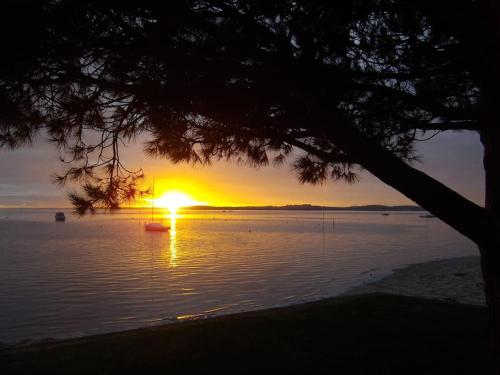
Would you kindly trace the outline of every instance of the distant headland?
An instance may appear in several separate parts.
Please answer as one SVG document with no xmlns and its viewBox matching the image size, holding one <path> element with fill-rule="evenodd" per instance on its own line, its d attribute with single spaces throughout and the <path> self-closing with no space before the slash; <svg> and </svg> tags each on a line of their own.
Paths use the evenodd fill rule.
<svg viewBox="0 0 500 375">
<path fill-rule="evenodd" d="M 199 210 L 279 210 L 302 211 L 324 210 L 327 211 L 426 211 L 419 206 L 411 205 L 399 205 L 395 206 L 379 205 L 365 205 L 341 207 L 333 206 L 325 206 L 306 204 L 299 204 L 295 205 L 271 206 L 198 206 L 184 207 L 184 209 Z"/>
</svg>

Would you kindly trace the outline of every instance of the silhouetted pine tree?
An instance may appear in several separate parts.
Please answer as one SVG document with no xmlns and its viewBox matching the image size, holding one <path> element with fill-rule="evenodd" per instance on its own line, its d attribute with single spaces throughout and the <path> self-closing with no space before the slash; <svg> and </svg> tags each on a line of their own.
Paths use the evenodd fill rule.
<svg viewBox="0 0 500 375">
<path fill-rule="evenodd" d="M 480 250 L 490 315 L 492 346 L 500 359 L 500 238 L 498 234 L 500 205 L 499 72 L 499 6 L 497 1 L 450 0 L 413 2 L 394 0 L 289 1 L 199 0 L 168 2 L 147 0 L 123 1 L 7 1 L 2 3 L 0 79 L 0 143 L 13 148 L 31 141 L 39 132 L 46 133 L 67 158 L 68 169 L 55 180 L 61 184 L 73 179 L 83 183 L 83 194 L 70 194 L 70 199 L 81 214 L 98 206 L 113 208 L 145 192 L 140 188 L 141 171 L 129 171 L 120 161 L 119 146 L 140 134 L 147 135 L 146 153 L 179 162 L 206 163 L 219 158 L 238 158 L 256 166 L 296 156 L 295 165 L 300 181 L 317 183 L 329 178 L 355 182 L 360 168 L 367 170 L 478 244 Z M 479 132 L 485 149 L 486 201 L 484 209 L 409 164 L 416 159 L 414 143 L 446 130 L 466 130 Z"/>
</svg>

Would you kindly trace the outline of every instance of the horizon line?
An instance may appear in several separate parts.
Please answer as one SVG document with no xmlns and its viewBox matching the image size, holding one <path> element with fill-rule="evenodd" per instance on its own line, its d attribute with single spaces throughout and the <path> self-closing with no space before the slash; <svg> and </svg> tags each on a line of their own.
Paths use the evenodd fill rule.
<svg viewBox="0 0 500 375">
<path fill-rule="evenodd" d="M 274 205 L 205 205 L 195 205 L 179 207 L 179 209 L 199 209 L 203 210 L 214 209 L 248 209 L 252 208 L 259 209 L 271 208 L 275 209 L 284 208 L 295 208 L 316 209 L 314 208 L 335 209 L 360 208 L 365 207 L 376 207 L 391 208 L 402 207 L 418 209 L 422 209 L 421 207 L 415 204 L 383 204 L 371 203 L 369 204 L 358 204 L 342 206 L 308 204 L 296 204 Z M 35 206 L 0 206 L 0 209 L 74 209 L 70 206 L 49 206 L 45 207 Z M 152 206 L 124 206 L 115 210 L 126 209 L 150 209 Z M 96 210 L 110 210 L 107 208 L 96 208 Z M 156 207 L 156 209 L 169 209 L 166 207 Z"/>
</svg>

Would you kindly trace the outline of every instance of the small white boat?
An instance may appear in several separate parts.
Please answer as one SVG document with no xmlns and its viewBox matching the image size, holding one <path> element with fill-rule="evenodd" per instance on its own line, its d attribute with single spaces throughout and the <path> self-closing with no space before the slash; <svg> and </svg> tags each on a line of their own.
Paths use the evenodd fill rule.
<svg viewBox="0 0 500 375">
<path fill-rule="evenodd" d="M 166 226 L 160 223 L 148 223 L 144 225 L 146 231 L 162 232 L 166 232 L 171 228 L 168 226 Z"/>
<path fill-rule="evenodd" d="M 62 222 L 66 221 L 65 220 L 65 214 L 62 212 L 56 212 L 55 217 L 55 221 Z"/>
<path fill-rule="evenodd" d="M 171 226 L 166 226 L 160 223 L 155 223 L 154 220 L 154 178 L 153 181 L 153 197 L 151 201 L 152 204 L 151 209 L 151 223 L 147 223 L 144 225 L 145 231 L 154 232 L 165 232 L 169 231 L 170 227 Z"/>
</svg>

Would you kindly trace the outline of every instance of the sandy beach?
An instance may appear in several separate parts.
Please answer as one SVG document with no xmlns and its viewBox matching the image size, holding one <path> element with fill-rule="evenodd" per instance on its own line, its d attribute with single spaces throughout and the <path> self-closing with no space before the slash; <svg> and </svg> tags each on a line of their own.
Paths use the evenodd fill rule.
<svg viewBox="0 0 500 375">
<path fill-rule="evenodd" d="M 458 258 L 433 261 L 425 263 L 417 264 L 394 270 L 392 274 L 378 281 L 355 287 L 344 295 L 375 293 L 385 293 L 417 297 L 421 297 L 481 306 L 485 304 L 482 278 L 480 268 L 479 257 L 463 257 Z"/>
</svg>

